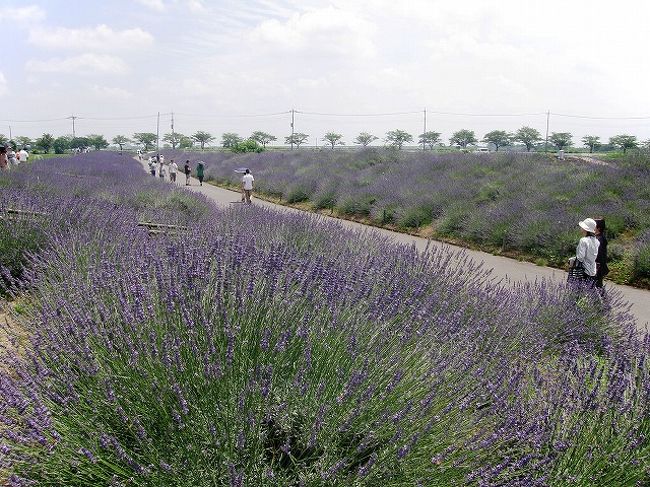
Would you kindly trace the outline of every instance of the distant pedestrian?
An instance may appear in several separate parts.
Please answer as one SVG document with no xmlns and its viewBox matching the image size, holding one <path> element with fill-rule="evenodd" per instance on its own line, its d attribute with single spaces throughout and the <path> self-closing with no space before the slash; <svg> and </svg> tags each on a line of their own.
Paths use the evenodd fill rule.
<svg viewBox="0 0 650 487">
<path fill-rule="evenodd" d="M 16 153 L 13 149 L 13 148 L 9 147 L 7 151 L 7 157 L 9 166 L 15 166 L 19 165 L 19 161 Z"/>
<path fill-rule="evenodd" d="M 596 283 L 596 277 L 597 273 L 596 260 L 598 254 L 599 242 L 596 238 L 595 234 L 596 230 L 596 223 L 592 218 L 588 218 L 578 223 L 582 231 L 582 236 L 576 249 L 576 256 L 570 260 L 569 280 L 581 281 L 593 287 Z"/>
<path fill-rule="evenodd" d="M 186 160 L 186 162 L 184 166 L 184 171 L 186 178 L 186 185 L 190 185 L 190 180 L 191 172 L 190 161 L 188 160 Z"/>
<path fill-rule="evenodd" d="M 173 159 L 172 159 L 169 166 L 169 171 L 170 181 L 174 183 L 176 182 L 176 175 L 178 171 L 178 166 Z"/>
<path fill-rule="evenodd" d="M 204 162 L 202 161 L 198 161 L 196 169 L 196 176 L 200 183 L 201 187 L 203 182 L 204 176 Z"/>
<path fill-rule="evenodd" d="M 242 190 L 243 190 L 246 203 L 251 204 L 251 197 L 254 186 L 254 178 L 249 169 L 246 169 L 244 176 L 242 178 Z"/>
<path fill-rule="evenodd" d="M 7 151 L 5 146 L 0 146 L 0 171 L 4 171 L 8 170 L 8 166 L 9 164 L 7 156 Z"/>
<path fill-rule="evenodd" d="M 610 272 L 607 263 L 607 244 L 605 220 L 602 218 L 595 218 L 596 226 L 595 236 L 599 243 L 596 261 L 596 282 L 595 284 L 597 288 L 602 289 L 604 277 Z"/>
<path fill-rule="evenodd" d="M 159 177 L 164 179 L 165 173 L 165 168 L 162 160 L 159 160 L 158 167 L 158 173 Z"/>
<path fill-rule="evenodd" d="M 18 153 L 18 162 L 21 163 L 26 163 L 28 162 L 29 154 L 25 148 L 23 147 Z"/>
<path fill-rule="evenodd" d="M 156 162 L 153 156 L 150 156 L 149 161 L 148 163 L 151 175 L 155 177 L 156 173 Z"/>
</svg>

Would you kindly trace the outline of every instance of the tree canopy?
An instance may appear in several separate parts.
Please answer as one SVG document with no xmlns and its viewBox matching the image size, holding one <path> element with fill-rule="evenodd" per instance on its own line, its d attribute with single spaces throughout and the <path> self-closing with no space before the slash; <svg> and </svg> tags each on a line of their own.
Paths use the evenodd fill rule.
<svg viewBox="0 0 650 487">
<path fill-rule="evenodd" d="M 40 138 L 35 141 L 35 145 L 45 153 L 49 153 L 53 146 L 55 140 L 53 136 L 48 133 L 44 133 Z"/>
<path fill-rule="evenodd" d="M 404 144 L 408 143 L 413 141 L 413 136 L 405 131 L 398 129 L 394 130 L 386 133 L 385 141 L 390 145 L 394 146 L 399 150 L 401 150 Z"/>
<path fill-rule="evenodd" d="M 356 144 L 362 145 L 364 148 L 373 142 L 379 138 L 375 136 L 366 132 L 361 132 L 356 138 L 353 142 Z"/>
<path fill-rule="evenodd" d="M 440 138 L 441 134 L 437 132 L 433 131 L 428 131 L 418 136 L 420 144 L 427 144 L 432 151 L 436 144 L 440 142 Z"/>
<path fill-rule="evenodd" d="M 621 134 L 610 138 L 609 143 L 614 146 L 618 147 L 622 149 L 625 154 L 628 149 L 637 147 L 638 144 L 636 136 L 633 136 L 625 134 Z"/>
<path fill-rule="evenodd" d="M 237 134 L 235 133 L 224 133 L 222 136 L 222 147 L 231 149 L 235 147 L 244 140 Z"/>
<path fill-rule="evenodd" d="M 285 143 L 292 146 L 293 147 L 294 144 L 298 148 L 308 140 L 309 136 L 309 135 L 302 133 L 295 133 L 290 136 L 285 137 Z"/>
<path fill-rule="evenodd" d="M 262 131 L 256 131 L 251 135 L 250 139 L 255 141 L 262 145 L 265 149 L 268 143 L 272 142 L 277 140 L 277 137 Z"/>
<path fill-rule="evenodd" d="M 142 145 L 145 152 L 152 150 L 155 146 L 157 139 L 157 135 L 154 133 L 133 133 L 133 140 L 137 143 Z"/>
<path fill-rule="evenodd" d="M 590 135 L 582 137 L 582 142 L 584 146 L 589 148 L 589 152 L 592 153 L 600 144 L 600 137 L 596 136 L 588 136 Z"/>
<path fill-rule="evenodd" d="M 166 142 L 172 146 L 172 149 L 176 149 L 180 144 L 181 140 L 185 137 L 183 134 L 176 132 L 171 132 L 173 133 L 168 133 L 163 136 L 162 141 Z"/>
<path fill-rule="evenodd" d="M 542 140 L 541 133 L 540 135 L 539 131 L 533 128 L 525 126 L 517 130 L 513 137 L 513 140 L 518 141 L 522 143 L 526 146 L 527 151 L 530 151 L 538 142 Z"/>
<path fill-rule="evenodd" d="M 195 141 L 199 143 L 202 150 L 206 147 L 204 146 L 215 140 L 215 139 L 216 138 L 209 133 L 204 131 L 197 131 L 191 136 Z"/>
<path fill-rule="evenodd" d="M 112 143 L 119 146 L 120 151 L 122 151 L 123 150 L 123 146 L 132 141 L 127 137 L 123 135 L 117 135 L 112 139 Z"/>
<path fill-rule="evenodd" d="M 486 134 L 482 140 L 482 142 L 494 144 L 495 150 L 498 151 L 500 147 L 505 147 L 510 145 L 512 141 L 512 135 L 505 131 L 501 130 L 494 130 Z"/>
<path fill-rule="evenodd" d="M 109 144 L 103 135 L 92 134 L 87 136 L 89 146 L 91 146 L 96 150 L 105 149 Z"/>
<path fill-rule="evenodd" d="M 451 145 L 457 145 L 464 149 L 470 144 L 476 143 L 477 141 L 475 134 L 472 130 L 463 129 L 453 133 L 452 137 L 449 139 Z"/>
<path fill-rule="evenodd" d="M 329 132 L 325 134 L 324 139 L 330 143 L 332 149 L 334 149 L 335 145 L 344 143 L 341 140 L 343 136 L 340 134 L 333 132 Z"/>
<path fill-rule="evenodd" d="M 553 132 L 549 138 L 550 141 L 555 145 L 558 150 L 561 150 L 572 145 L 572 134 L 565 132 L 561 132 L 559 133 Z"/>
</svg>

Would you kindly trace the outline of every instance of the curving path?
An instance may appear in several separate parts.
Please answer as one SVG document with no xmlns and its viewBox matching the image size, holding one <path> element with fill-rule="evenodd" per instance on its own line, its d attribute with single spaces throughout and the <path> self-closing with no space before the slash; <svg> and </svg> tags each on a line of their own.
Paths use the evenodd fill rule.
<svg viewBox="0 0 650 487">
<path fill-rule="evenodd" d="M 548 267 L 544 267 L 533 264 L 474 250 L 463 249 L 474 261 L 483 263 L 484 268 L 491 269 L 493 278 L 500 280 L 504 279 L 513 282 L 535 281 L 546 278 L 558 282 L 566 280 L 566 272 Z M 642 330 L 650 328 L 650 291 L 608 282 L 606 286 L 615 289 L 620 292 L 630 305 L 630 313 L 635 317 L 638 329 Z M 388 237 L 397 243 L 414 245 L 419 249 L 424 250 L 427 246 L 447 246 L 461 250 L 461 248 L 436 241 L 379 228 L 367 226 L 359 223 L 326 216 L 322 218 L 330 218 L 350 228 L 358 229 L 362 228 L 377 232 Z M 192 178 L 190 186 L 184 186 L 185 176 L 179 173 L 177 185 L 204 194 L 218 205 L 224 207 L 234 204 L 241 204 L 241 194 L 236 192 L 208 184 L 200 186 L 196 179 Z M 255 199 L 253 204 L 277 210 L 295 213 L 301 213 L 303 211 L 279 205 L 259 199 Z M 576 243 L 578 238 L 578 234 L 576 230 Z"/>
</svg>

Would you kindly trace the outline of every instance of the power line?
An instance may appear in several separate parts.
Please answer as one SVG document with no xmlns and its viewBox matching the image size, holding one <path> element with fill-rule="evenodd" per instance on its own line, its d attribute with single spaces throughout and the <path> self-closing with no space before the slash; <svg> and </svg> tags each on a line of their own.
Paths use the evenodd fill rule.
<svg viewBox="0 0 650 487">
<path fill-rule="evenodd" d="M 176 115 L 181 116 L 192 118 L 205 118 L 212 119 L 235 118 L 247 118 L 268 117 L 279 116 L 288 114 L 291 111 L 286 111 L 261 114 L 246 114 L 214 115 L 205 115 L 195 114 L 181 113 L 175 112 Z"/>
<path fill-rule="evenodd" d="M 568 118 L 588 119 L 597 120 L 650 120 L 650 116 L 642 116 L 620 117 L 606 117 L 592 116 L 578 115 L 566 114 L 552 113 L 552 115 Z"/>
<path fill-rule="evenodd" d="M 395 112 L 391 113 L 349 113 L 343 114 L 315 112 L 311 112 L 305 111 L 295 110 L 295 113 L 298 113 L 306 115 L 329 116 L 336 117 L 362 117 L 385 116 L 408 115 L 416 114 L 420 114 L 423 112 L 421 111 Z"/>
</svg>

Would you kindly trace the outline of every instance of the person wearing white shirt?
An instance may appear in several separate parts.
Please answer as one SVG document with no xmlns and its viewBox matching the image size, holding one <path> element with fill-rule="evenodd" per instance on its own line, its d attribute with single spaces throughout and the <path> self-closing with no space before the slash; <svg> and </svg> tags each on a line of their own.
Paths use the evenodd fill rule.
<svg viewBox="0 0 650 487">
<path fill-rule="evenodd" d="M 575 263 L 574 268 L 581 268 L 581 272 L 574 277 L 595 285 L 595 282 L 597 273 L 596 260 L 600 243 L 595 235 L 596 227 L 596 221 L 590 218 L 588 218 L 578 223 L 583 235 L 578 244 L 576 250 Z"/>
<path fill-rule="evenodd" d="M 250 174 L 250 170 L 246 168 L 245 174 L 242 178 L 242 188 L 244 192 L 245 201 L 250 204 L 251 202 L 251 195 L 254 187 L 253 182 L 254 184 L 254 177 Z"/>
<path fill-rule="evenodd" d="M 20 163 L 24 163 L 28 162 L 29 155 L 25 148 L 22 148 L 18 153 L 18 162 Z"/>
<path fill-rule="evenodd" d="M 174 160 L 172 159 L 169 166 L 169 171 L 170 181 L 174 183 L 176 182 L 176 175 L 178 171 L 178 167 Z"/>
</svg>

